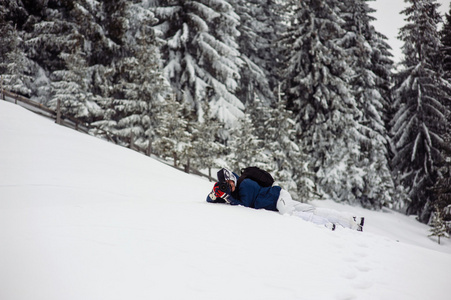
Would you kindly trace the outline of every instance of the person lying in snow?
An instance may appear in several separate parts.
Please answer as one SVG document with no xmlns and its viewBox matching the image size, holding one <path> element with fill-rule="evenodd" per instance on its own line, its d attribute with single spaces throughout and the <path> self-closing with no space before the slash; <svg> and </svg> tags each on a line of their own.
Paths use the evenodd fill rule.
<svg viewBox="0 0 451 300">
<path fill-rule="evenodd" d="M 296 216 L 319 225 L 323 225 L 333 230 L 339 225 L 345 228 L 354 229 L 358 231 L 363 231 L 364 219 L 330 209 L 321 208 L 317 208 L 311 205 L 293 200 L 289 192 L 274 184 L 274 181 L 269 173 L 255 167 L 251 167 L 245 169 L 241 177 L 227 169 L 224 168 L 218 171 L 218 182 L 216 182 L 211 193 L 207 197 L 207 202 L 214 203 L 227 203 L 231 205 L 241 205 L 246 207 L 276 211 L 283 215 L 291 215 Z"/>
</svg>

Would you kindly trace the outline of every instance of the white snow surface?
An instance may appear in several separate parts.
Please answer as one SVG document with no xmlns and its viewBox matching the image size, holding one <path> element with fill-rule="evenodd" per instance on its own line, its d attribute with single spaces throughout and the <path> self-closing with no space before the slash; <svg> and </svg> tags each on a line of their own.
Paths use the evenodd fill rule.
<svg viewBox="0 0 451 300">
<path fill-rule="evenodd" d="M 395 212 L 376 212 L 329 202 L 314 202 L 315 205 L 349 211 L 367 217 L 364 233 L 345 229 L 333 231 L 294 217 L 282 216 L 275 212 L 207 203 L 205 199 L 213 184 L 199 177 L 180 172 L 162 163 L 133 151 L 63 127 L 13 104 L 0 101 L 0 300 L 32 300 L 167 299 L 338 299 L 388 299 L 407 300 L 420 299 L 451 300 L 451 241 L 444 239 L 441 246 L 427 236 L 429 228 L 411 218 Z"/>
</svg>

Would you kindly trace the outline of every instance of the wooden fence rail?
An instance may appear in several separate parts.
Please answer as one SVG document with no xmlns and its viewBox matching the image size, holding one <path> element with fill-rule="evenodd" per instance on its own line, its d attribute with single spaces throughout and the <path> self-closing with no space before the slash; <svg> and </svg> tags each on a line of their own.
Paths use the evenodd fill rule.
<svg viewBox="0 0 451 300">
<path fill-rule="evenodd" d="M 58 99 L 56 111 L 49 108 L 40 103 L 31 100 L 27 98 L 4 89 L 0 87 L 0 98 L 6 101 L 14 103 L 23 107 L 33 112 L 53 120 L 58 124 L 84 133 L 98 137 L 104 137 L 105 140 L 120 145 L 128 145 L 127 147 L 140 153 L 152 157 L 150 141 L 149 142 L 149 146 L 144 149 L 135 144 L 133 134 L 128 138 L 121 137 L 115 134 L 71 116 L 62 115 L 60 99 L 59 101 Z M 191 168 L 181 168 L 159 158 L 155 157 L 162 162 L 179 170 L 189 173 L 208 178 L 211 182 L 213 180 L 210 176 L 206 175 L 199 171 Z"/>
</svg>

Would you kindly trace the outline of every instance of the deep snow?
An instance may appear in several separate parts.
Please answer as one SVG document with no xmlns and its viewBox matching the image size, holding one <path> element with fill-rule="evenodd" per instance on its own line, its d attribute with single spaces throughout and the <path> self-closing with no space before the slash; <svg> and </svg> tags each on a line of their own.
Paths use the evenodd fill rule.
<svg viewBox="0 0 451 300">
<path fill-rule="evenodd" d="M 392 299 L 403 300 L 422 299 L 447 300 L 451 298 L 449 287 L 451 280 L 451 242 L 445 239 L 442 245 L 427 237 L 429 228 L 409 217 L 393 212 L 376 212 L 329 202 L 316 202 L 315 205 L 350 211 L 366 217 L 365 232 L 342 229 L 334 232 L 294 217 L 282 216 L 277 213 L 204 202 L 213 184 L 204 179 L 178 171 L 162 163 L 135 152 L 57 125 L 18 106 L 0 100 L 0 300 L 165 299 L 362 299 Z"/>
</svg>

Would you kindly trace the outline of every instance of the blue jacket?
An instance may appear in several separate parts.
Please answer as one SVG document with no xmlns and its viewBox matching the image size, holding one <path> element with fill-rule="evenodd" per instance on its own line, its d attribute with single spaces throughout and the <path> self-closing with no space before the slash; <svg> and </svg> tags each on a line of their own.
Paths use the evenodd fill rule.
<svg viewBox="0 0 451 300">
<path fill-rule="evenodd" d="M 246 177 L 241 183 L 238 188 L 238 190 L 233 193 L 230 199 L 230 204 L 235 205 L 241 205 L 247 207 L 258 209 L 264 209 L 268 210 L 277 211 L 277 201 L 280 195 L 281 188 L 278 186 L 266 187 L 262 187 L 256 182 Z M 207 202 L 212 202 L 214 201 L 209 201 L 209 197 L 207 197 Z"/>
</svg>

